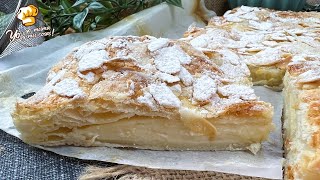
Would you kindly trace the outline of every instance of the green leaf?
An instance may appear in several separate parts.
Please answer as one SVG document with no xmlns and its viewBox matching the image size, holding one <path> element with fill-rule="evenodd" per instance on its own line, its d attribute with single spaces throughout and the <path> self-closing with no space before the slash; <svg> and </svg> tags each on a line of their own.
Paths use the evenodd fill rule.
<svg viewBox="0 0 320 180">
<path fill-rule="evenodd" d="M 108 7 L 107 9 L 105 6 L 98 2 L 92 2 L 92 4 L 91 2 L 87 8 L 93 12 L 95 13 L 99 13 L 108 11 Z"/>
<path fill-rule="evenodd" d="M 78 31 L 81 32 L 82 32 L 82 28 L 84 21 L 88 14 L 89 10 L 88 8 L 85 8 L 83 11 L 75 16 L 74 15 L 73 22 L 73 28 Z"/>
<path fill-rule="evenodd" d="M 90 29 L 95 30 L 97 26 L 97 25 L 95 22 L 91 23 L 90 28 Z"/>
<path fill-rule="evenodd" d="M 98 23 L 103 19 L 103 17 L 98 15 L 98 16 L 95 17 L 95 22 Z"/>
<path fill-rule="evenodd" d="M 46 9 L 46 10 L 50 10 L 50 7 L 41 1 L 42 0 L 37 0 L 36 2 L 39 8 Z"/>
<path fill-rule="evenodd" d="M 103 4 L 106 8 L 113 8 L 113 6 L 111 2 L 109 1 L 102 1 L 99 3 Z"/>
<path fill-rule="evenodd" d="M 177 6 L 178 7 L 183 8 L 182 5 L 182 4 L 181 0 L 165 0 L 165 2 L 171 5 Z"/>
<path fill-rule="evenodd" d="M 39 9 L 43 16 L 45 16 L 51 12 L 49 9 L 45 9 L 41 7 L 39 7 Z"/>
<path fill-rule="evenodd" d="M 78 0 L 71 6 L 74 7 L 81 5 L 85 3 L 92 2 L 89 0 Z"/>
<path fill-rule="evenodd" d="M 76 12 L 72 7 L 72 5 L 69 0 L 60 0 L 60 3 L 63 7 L 65 12 L 68 13 L 72 13 Z"/>
</svg>

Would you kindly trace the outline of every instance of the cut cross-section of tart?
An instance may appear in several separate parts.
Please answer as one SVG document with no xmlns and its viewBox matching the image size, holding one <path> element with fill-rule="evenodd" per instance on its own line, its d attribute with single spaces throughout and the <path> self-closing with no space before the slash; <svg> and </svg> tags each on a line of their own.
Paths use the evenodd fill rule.
<svg viewBox="0 0 320 180">
<path fill-rule="evenodd" d="M 141 37 L 129 36 L 127 37 L 111 37 L 87 43 L 77 48 L 49 71 L 46 85 L 33 96 L 26 100 L 19 100 L 12 115 L 16 126 L 25 142 L 35 144 L 52 146 L 61 145 L 96 146 L 129 147 L 160 150 L 240 150 L 249 149 L 255 152 L 257 145 L 266 140 L 273 127 L 272 119 L 273 113 L 273 107 L 268 103 L 259 101 L 247 79 L 249 74 L 247 68 L 239 63 L 230 60 L 223 62 L 223 55 L 218 63 L 210 59 L 201 51 L 194 48 L 186 42 L 146 36 Z M 241 66 L 243 70 L 237 77 L 231 76 L 227 69 Z"/>
<path fill-rule="evenodd" d="M 284 89 L 285 104 L 284 129 L 285 146 L 286 152 L 285 175 L 286 179 L 292 180 L 296 179 L 311 180 L 319 179 L 320 175 L 320 128 L 319 124 L 320 120 L 320 58 L 311 57 L 307 57 L 302 61 L 292 62 L 288 67 L 288 71 L 285 76 L 284 81 L 285 88 Z"/>
</svg>

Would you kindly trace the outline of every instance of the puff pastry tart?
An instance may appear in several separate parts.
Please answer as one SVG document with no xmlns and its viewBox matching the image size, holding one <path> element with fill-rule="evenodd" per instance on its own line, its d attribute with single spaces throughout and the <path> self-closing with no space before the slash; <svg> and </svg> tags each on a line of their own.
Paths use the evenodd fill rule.
<svg viewBox="0 0 320 180">
<path fill-rule="evenodd" d="M 259 85 L 267 85 L 271 87 L 278 87 L 282 88 L 283 77 L 286 71 L 286 67 L 291 60 L 293 56 L 298 55 L 303 53 L 308 54 L 318 54 L 320 47 L 320 37 L 319 33 L 320 23 L 320 13 L 310 12 L 291 12 L 275 11 L 254 7 L 249 7 L 244 6 L 231 10 L 225 13 L 224 17 L 215 17 L 211 19 L 208 25 L 204 28 L 190 27 L 185 34 L 186 39 L 196 48 L 203 48 L 214 49 L 223 47 L 237 52 L 241 58 L 249 67 L 254 84 Z"/>
<path fill-rule="evenodd" d="M 284 81 L 285 86 L 284 93 L 285 99 L 284 132 L 286 155 L 287 160 L 285 166 L 285 178 L 293 180 L 293 179 L 314 180 L 319 179 L 320 175 L 320 128 L 319 124 L 320 120 L 320 58 L 306 56 L 306 58 L 302 58 L 298 61 L 295 61 L 289 64 L 288 71 L 285 76 Z"/>
<path fill-rule="evenodd" d="M 15 110 L 12 114 L 16 127 L 21 133 L 23 140 L 28 143 L 51 146 L 62 145 L 127 147 L 161 150 L 239 150 L 248 149 L 256 151 L 259 144 L 266 139 L 273 128 L 272 120 L 273 108 L 269 103 L 259 101 L 252 88 L 249 79 L 249 71 L 236 54 L 223 49 L 213 52 L 208 52 L 215 58 L 211 59 L 202 52 L 185 42 L 147 36 L 139 37 L 130 36 L 128 37 L 111 37 L 86 43 L 75 50 L 50 70 L 45 86 L 29 99 L 17 102 Z"/>
</svg>

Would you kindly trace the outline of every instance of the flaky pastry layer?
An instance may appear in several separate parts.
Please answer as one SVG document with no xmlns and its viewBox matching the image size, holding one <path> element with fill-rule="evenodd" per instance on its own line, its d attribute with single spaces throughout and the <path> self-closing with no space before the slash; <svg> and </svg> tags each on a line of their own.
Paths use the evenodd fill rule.
<svg viewBox="0 0 320 180">
<path fill-rule="evenodd" d="M 319 60 L 313 61 L 308 61 L 304 61 L 294 62 L 289 64 L 287 73 L 284 79 L 285 87 L 284 91 L 285 101 L 284 128 L 285 148 L 286 152 L 285 175 L 286 179 L 295 179 L 312 180 L 320 178 L 320 154 L 319 150 L 320 144 L 319 138 L 320 132 L 319 120 L 320 120 L 320 70 L 319 72 L 320 65 Z"/>
</svg>

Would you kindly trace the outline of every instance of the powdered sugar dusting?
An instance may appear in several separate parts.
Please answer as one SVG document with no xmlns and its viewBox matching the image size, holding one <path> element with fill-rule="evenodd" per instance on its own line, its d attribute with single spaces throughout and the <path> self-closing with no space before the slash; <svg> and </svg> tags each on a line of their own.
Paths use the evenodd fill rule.
<svg viewBox="0 0 320 180">
<path fill-rule="evenodd" d="M 275 47 L 279 44 L 275 41 L 263 41 L 262 44 L 266 46 L 273 47 Z"/>
<path fill-rule="evenodd" d="M 111 47 L 114 48 L 124 48 L 128 45 L 128 41 L 125 39 L 122 38 L 118 38 L 116 39 L 111 43 Z"/>
<path fill-rule="evenodd" d="M 257 98 L 254 93 L 254 90 L 249 86 L 242 85 L 230 84 L 231 85 L 227 85 L 220 87 L 218 87 L 218 92 L 222 95 L 226 97 L 239 98 L 243 99 L 244 100 L 256 100 Z"/>
<path fill-rule="evenodd" d="M 211 38 L 206 34 L 201 34 L 200 36 L 193 38 L 190 42 L 190 44 L 194 47 L 200 47 L 205 48 L 203 47 L 208 47 L 208 40 Z"/>
<path fill-rule="evenodd" d="M 183 67 L 182 66 L 179 74 L 179 76 L 182 82 L 185 86 L 191 86 L 193 82 L 193 78 L 191 74 L 190 74 L 188 70 Z"/>
<path fill-rule="evenodd" d="M 175 85 L 169 87 L 172 91 L 173 93 L 177 95 L 181 95 L 182 91 L 182 89 L 180 85 L 179 84 L 175 84 Z"/>
<path fill-rule="evenodd" d="M 62 69 L 56 73 L 52 73 L 51 81 L 49 78 L 48 80 L 49 82 L 41 89 L 35 95 L 28 99 L 28 103 L 36 103 L 40 102 L 46 98 L 51 94 L 53 87 L 60 79 L 62 79 L 66 72 L 66 69 Z"/>
<path fill-rule="evenodd" d="M 54 74 L 56 75 L 51 79 L 47 85 L 50 85 L 51 86 L 56 84 L 65 74 L 67 70 L 65 69 L 63 69 L 61 70 Z"/>
<path fill-rule="evenodd" d="M 159 72 L 155 74 L 157 75 L 156 76 L 164 82 L 171 83 L 178 82 L 180 81 L 179 77 L 171 75 L 172 74 L 163 73 Z"/>
<path fill-rule="evenodd" d="M 255 55 L 250 58 L 248 58 L 248 63 L 258 65 L 269 65 L 274 64 L 278 62 L 282 61 L 282 58 L 283 59 L 281 55 L 284 54 L 280 49 L 276 48 L 267 48 L 264 50 L 259 52 Z"/>
<path fill-rule="evenodd" d="M 215 80 L 206 75 L 204 75 L 199 78 L 195 80 L 193 88 L 194 88 L 193 93 L 193 98 L 198 101 L 206 101 L 210 99 L 214 94 L 216 94 L 217 89 L 217 85 L 215 81 Z"/>
<path fill-rule="evenodd" d="M 167 46 L 169 42 L 169 39 L 165 38 L 158 38 L 160 39 L 156 39 L 152 41 L 148 44 L 148 50 L 152 52 Z"/>
<path fill-rule="evenodd" d="M 150 93 L 146 91 L 145 90 L 143 96 L 139 96 L 137 99 L 137 102 L 145 105 L 149 107 L 153 110 L 155 110 L 157 108 L 156 103 L 154 99 Z"/>
<path fill-rule="evenodd" d="M 89 53 L 93 51 L 95 51 L 102 50 L 106 48 L 106 45 L 103 44 L 99 42 L 95 41 L 91 41 L 91 42 L 86 43 L 79 47 L 75 53 L 74 52 L 74 57 L 78 59 L 79 60 L 84 56 Z"/>
<path fill-rule="evenodd" d="M 239 56 L 230 50 L 226 49 L 221 50 L 217 51 L 223 56 L 223 60 L 228 62 L 229 63 L 233 65 L 238 65 L 240 64 L 240 60 Z"/>
<path fill-rule="evenodd" d="M 255 28 L 253 29 L 264 30 L 270 30 L 268 29 L 272 28 L 273 24 L 269 22 L 259 22 L 251 20 L 249 22 L 250 27 Z"/>
<path fill-rule="evenodd" d="M 77 73 L 80 78 L 84 79 L 89 83 L 93 83 L 95 79 L 95 74 L 92 72 L 90 72 L 86 74 L 82 74 L 82 73 L 78 71 Z"/>
<path fill-rule="evenodd" d="M 154 63 L 155 63 L 157 69 L 165 73 L 172 74 L 174 74 L 180 71 L 180 62 L 179 58 L 182 58 L 179 56 L 179 52 L 175 49 L 177 48 L 170 47 L 169 47 L 158 50 L 158 54 L 155 57 Z"/>
<path fill-rule="evenodd" d="M 48 82 L 52 80 L 57 74 L 57 73 L 53 71 L 49 71 L 46 81 Z"/>
<path fill-rule="evenodd" d="M 318 81 L 320 80 L 320 69 L 318 68 L 314 68 L 310 70 L 303 73 L 298 76 L 297 81 L 299 83 L 308 83 Z"/>
<path fill-rule="evenodd" d="M 108 60 L 108 56 L 109 56 L 105 50 L 101 50 L 97 51 L 94 51 L 90 53 L 83 56 L 79 62 L 78 67 L 78 68 L 80 72 L 89 70 L 98 68 L 102 66 L 102 64 Z"/>
<path fill-rule="evenodd" d="M 150 92 L 156 101 L 161 105 L 168 108 L 179 108 L 181 105 L 181 103 L 179 99 L 174 94 L 170 89 L 169 87 L 168 87 L 164 84 L 151 84 L 149 87 Z"/>
<path fill-rule="evenodd" d="M 54 84 L 53 91 L 56 93 L 61 96 L 70 97 L 80 98 L 85 96 L 85 94 L 79 87 L 79 86 L 78 82 L 73 79 L 69 78 L 66 78 L 59 82 L 55 85 Z"/>
</svg>

